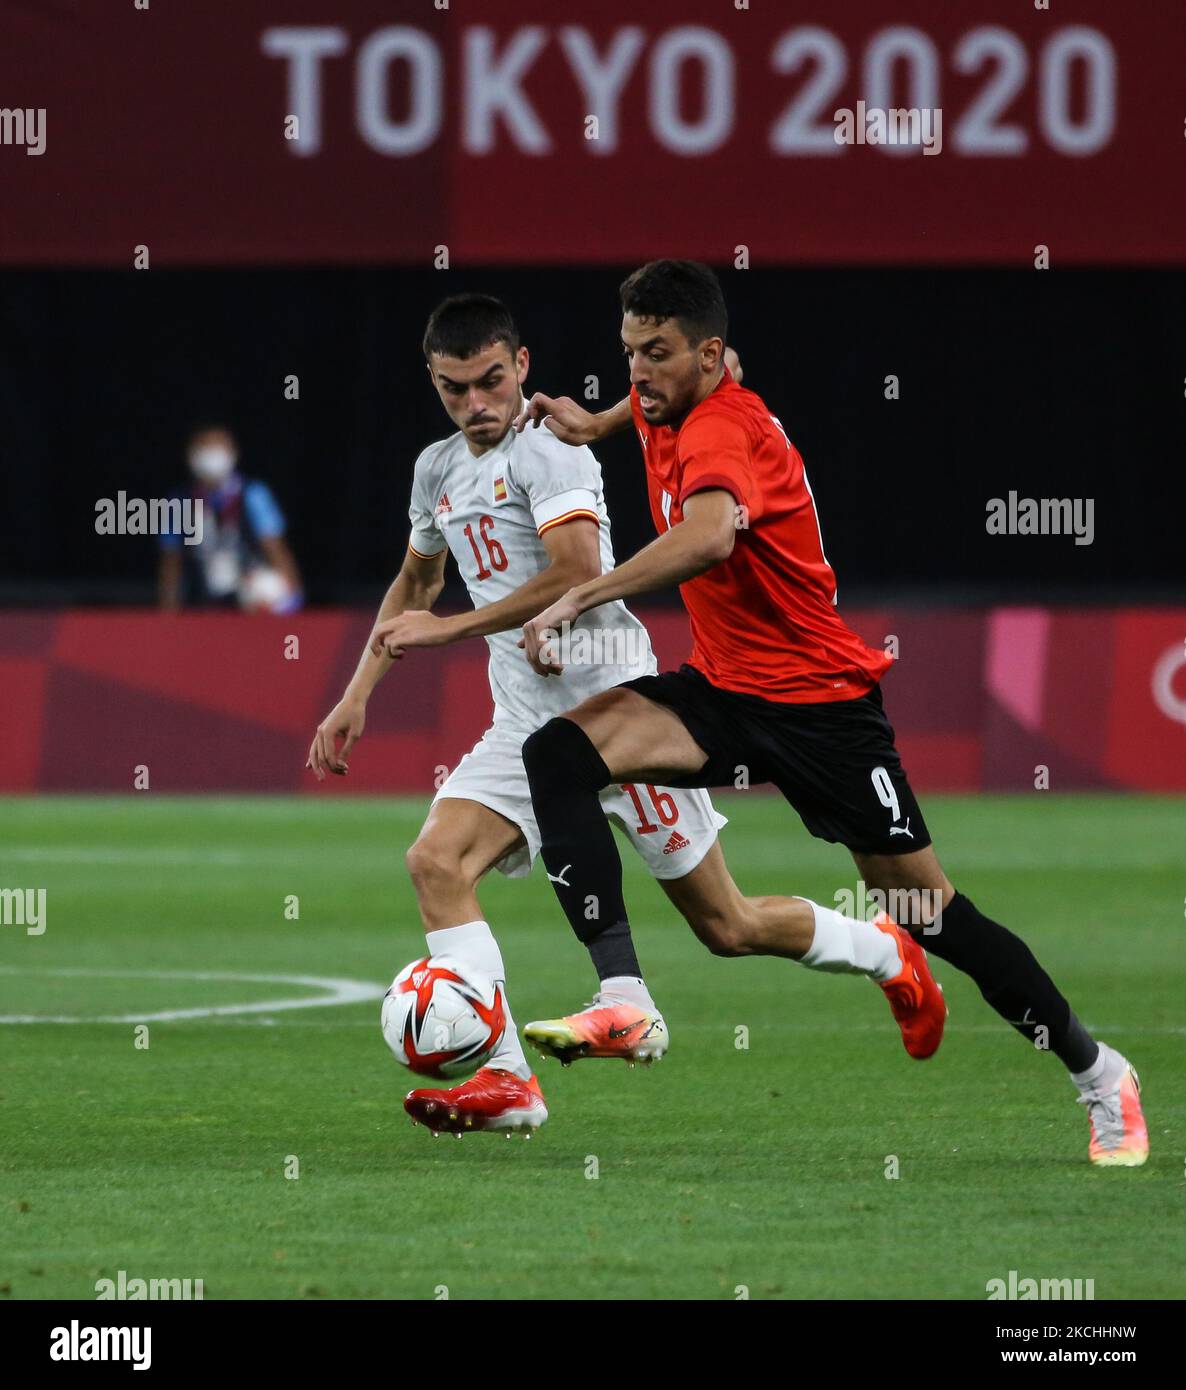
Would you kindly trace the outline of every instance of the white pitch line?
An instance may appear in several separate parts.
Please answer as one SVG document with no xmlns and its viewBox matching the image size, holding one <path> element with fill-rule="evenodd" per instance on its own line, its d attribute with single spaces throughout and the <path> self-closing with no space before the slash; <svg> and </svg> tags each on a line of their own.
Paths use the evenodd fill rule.
<svg viewBox="0 0 1186 1390">
<path fill-rule="evenodd" d="M 0 966 L 0 975 L 37 975 L 62 977 L 218 981 L 302 986 L 328 992 L 318 997 L 293 998 L 247 1003 L 102 1016 L 0 1015 L 0 1024 L 26 1024 L 45 1023 L 68 1024 L 112 1023 L 118 1024 L 143 1023 L 250 1014 L 269 1014 L 277 1012 L 373 1001 L 382 998 L 386 987 L 344 978 L 281 974 L 263 974 L 236 972 L 115 970 L 80 968 L 36 970 Z"/>
<path fill-rule="evenodd" d="M 238 866 L 249 863 L 272 862 L 296 862 L 305 857 L 294 851 L 279 850 L 248 851 L 233 849 L 140 848 L 72 847 L 26 847 L 4 849 L 4 860 L 34 864 L 91 865 L 173 865 L 177 866 L 200 865 Z"/>
</svg>

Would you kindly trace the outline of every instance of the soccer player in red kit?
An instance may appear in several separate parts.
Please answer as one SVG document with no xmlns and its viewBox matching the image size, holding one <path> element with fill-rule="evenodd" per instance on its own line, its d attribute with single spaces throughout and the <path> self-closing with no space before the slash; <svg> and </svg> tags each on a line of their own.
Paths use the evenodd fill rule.
<svg viewBox="0 0 1186 1390">
<path fill-rule="evenodd" d="M 522 629 L 527 658 L 538 672 L 559 674 L 554 635 L 599 604 L 679 583 L 694 637 L 691 658 L 677 671 L 630 680 L 549 721 L 524 742 L 523 755 L 549 877 L 577 936 L 588 945 L 604 991 L 585 1012 L 527 1026 L 525 1036 L 565 1061 L 610 1050 L 584 1046 L 610 1011 L 614 1038 L 658 1015 L 641 976 L 622 897 L 620 860 L 597 796 L 602 787 L 623 781 L 693 787 L 733 785 L 740 771 L 780 789 L 813 835 L 848 847 L 866 884 L 884 893 L 911 889 L 942 908 L 908 924 L 934 955 L 969 973 L 990 1005 L 1028 1040 L 1057 1054 L 1070 1072 L 1091 1119 L 1090 1159 L 1105 1166 L 1143 1164 L 1149 1147 L 1135 1071 L 1119 1052 L 1091 1038 L 1024 942 L 982 913 L 946 879 L 897 753 L 878 684 L 891 660 L 856 637 L 835 610 L 835 587 L 802 459 L 761 397 L 736 383 L 721 361 L 728 318 L 718 281 L 708 266 L 666 259 L 644 266 L 623 282 L 621 340 L 630 365 L 629 411 L 642 445 L 651 509 L 660 537 L 625 563 L 571 590 Z M 536 397 L 524 413 L 571 442 L 583 442 L 625 421 L 626 402 L 595 418 L 568 401 Z"/>
</svg>

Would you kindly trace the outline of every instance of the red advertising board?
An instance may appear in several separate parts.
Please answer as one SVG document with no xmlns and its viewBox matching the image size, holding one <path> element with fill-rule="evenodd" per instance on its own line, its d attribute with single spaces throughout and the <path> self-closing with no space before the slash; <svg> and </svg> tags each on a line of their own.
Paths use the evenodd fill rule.
<svg viewBox="0 0 1186 1390">
<path fill-rule="evenodd" d="M 853 0 L 842 6 L 814 0 L 657 0 L 642 9 L 628 0 L 523 0 L 499 6 L 456 0 L 355 0 L 345 8 L 314 0 L 217 0 L 195 5 L 1 2 L 0 134 L 3 198 L 0 255 L 7 263 L 132 266 L 136 252 L 152 266 L 270 262 L 541 263 L 638 261 L 659 254 L 690 255 L 721 263 L 1030 263 L 1043 245 L 1053 266 L 1087 262 L 1182 263 L 1186 256 L 1186 175 L 1181 66 L 1186 49 L 1186 5 L 1051 0 Z"/>
<path fill-rule="evenodd" d="M 0 616 L 0 677 L 15 738 L 0 765 L 0 792 L 131 791 L 140 768 L 148 769 L 149 788 L 158 792 L 233 791 L 426 794 L 486 730 L 492 716 L 484 642 L 414 651 L 369 702 L 366 736 L 352 759 L 350 777 L 317 784 L 302 766 L 314 731 L 349 679 L 372 623 L 367 613 L 323 609 L 286 617 L 87 610 Z M 844 617 L 866 640 L 900 654 L 884 682 L 886 705 L 910 779 L 920 791 L 1033 790 L 1041 782 L 1054 792 L 1091 788 L 1186 792 L 1186 610 L 912 609 L 844 609 Z M 691 643 L 682 610 L 642 611 L 663 670 L 685 660 Z"/>
</svg>

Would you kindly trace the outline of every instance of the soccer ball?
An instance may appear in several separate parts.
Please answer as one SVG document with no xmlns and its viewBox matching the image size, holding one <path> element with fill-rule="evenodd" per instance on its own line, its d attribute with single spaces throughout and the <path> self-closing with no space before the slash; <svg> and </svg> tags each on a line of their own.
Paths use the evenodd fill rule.
<svg viewBox="0 0 1186 1390">
<path fill-rule="evenodd" d="M 484 975 L 450 956 L 436 956 L 413 961 L 397 975 L 383 1000 L 381 1023 L 384 1037 L 398 1061 L 418 1073 L 439 1078 L 452 1077 L 477 1070 L 497 1048 L 506 1026 L 506 1010 L 501 987 Z"/>
</svg>

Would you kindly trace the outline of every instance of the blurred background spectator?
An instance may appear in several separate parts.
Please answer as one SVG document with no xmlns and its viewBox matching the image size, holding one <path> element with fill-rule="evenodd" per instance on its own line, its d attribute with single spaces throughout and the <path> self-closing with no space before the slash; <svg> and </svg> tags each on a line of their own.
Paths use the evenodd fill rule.
<svg viewBox="0 0 1186 1390">
<path fill-rule="evenodd" d="M 192 430 L 187 441 L 187 460 L 193 480 L 172 495 L 202 503 L 202 524 L 199 543 L 187 546 L 178 532 L 161 533 L 158 586 L 160 608 L 173 610 L 183 607 L 241 607 L 249 611 L 293 612 L 302 605 L 302 585 L 295 559 L 285 538 L 286 520 L 268 484 L 238 471 L 238 443 L 230 430 L 221 424 L 207 424 Z"/>
</svg>

